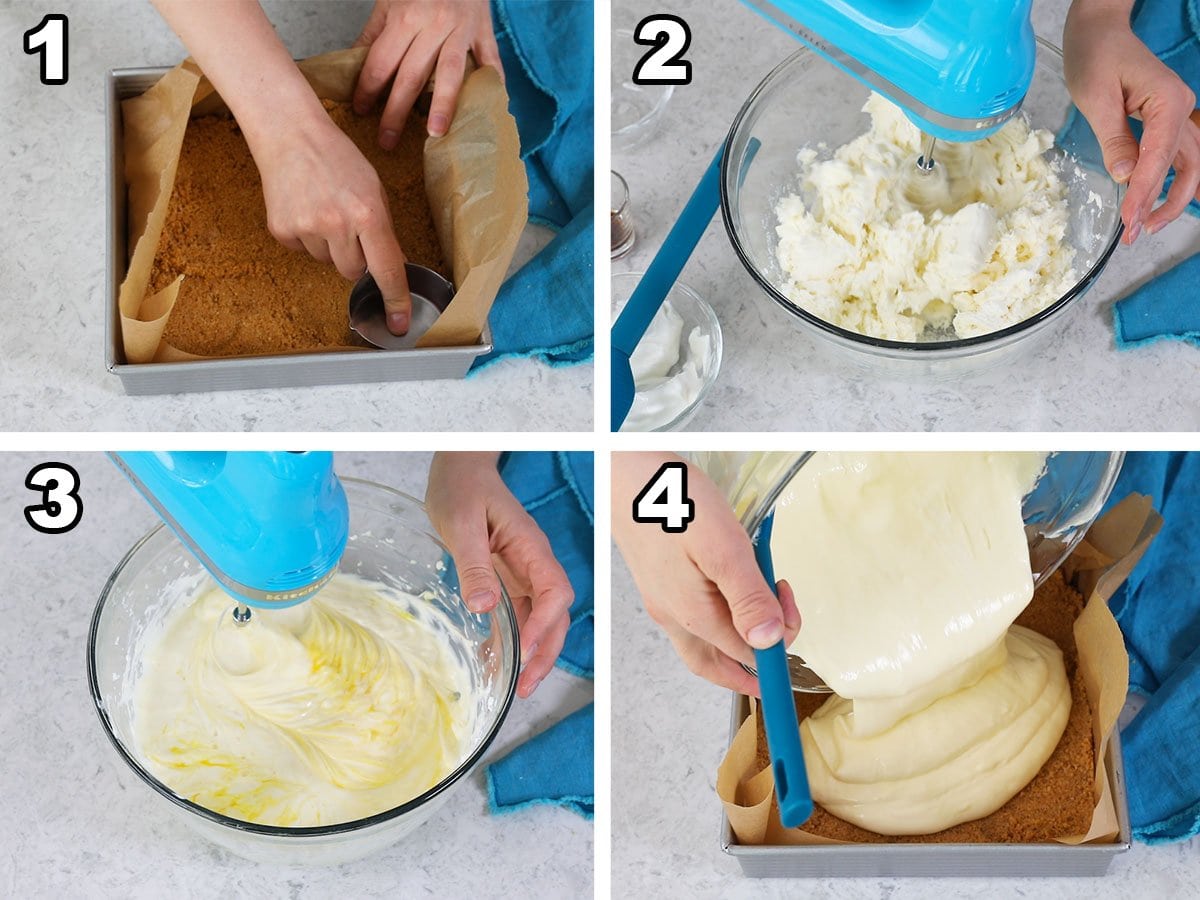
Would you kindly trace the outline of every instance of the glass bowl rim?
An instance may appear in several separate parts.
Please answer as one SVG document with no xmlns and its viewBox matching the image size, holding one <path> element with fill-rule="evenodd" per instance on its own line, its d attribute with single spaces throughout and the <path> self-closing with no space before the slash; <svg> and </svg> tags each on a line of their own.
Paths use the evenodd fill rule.
<svg viewBox="0 0 1200 900">
<path fill-rule="evenodd" d="M 96 640 L 105 603 L 116 580 L 143 547 L 167 527 L 160 521 L 132 546 L 108 577 L 98 599 L 90 624 L 87 642 L 87 671 L 90 695 L 105 734 L 129 768 L 157 793 L 186 811 L 218 825 L 235 831 L 273 837 L 326 837 L 357 832 L 391 821 L 417 809 L 453 786 L 473 768 L 492 744 L 507 716 L 514 698 L 520 668 L 518 626 L 514 610 L 506 589 L 501 582 L 501 600 L 490 615 L 503 614 L 508 621 L 512 638 L 509 649 L 515 663 L 495 720 L 483 738 L 463 762 L 431 788 L 397 807 L 347 822 L 318 826 L 291 827 L 254 823 L 224 815 L 178 795 L 153 775 L 136 759 L 115 734 L 100 689 L 95 658 Z M 427 513 L 424 503 L 403 492 L 367 479 L 339 476 L 342 481 L 390 495 Z M 444 552 L 449 553 L 443 542 L 433 534 L 425 534 Z"/>
<path fill-rule="evenodd" d="M 638 119 L 620 128 L 610 128 L 610 135 L 614 143 L 618 140 L 626 140 L 639 141 L 647 134 L 646 129 L 662 115 L 674 92 L 675 84 L 648 85 L 652 87 L 665 87 L 660 97 L 654 104 L 649 111 Z M 626 31 L 633 37 L 633 29 L 619 27 L 613 29 L 613 36 Z"/>
<path fill-rule="evenodd" d="M 720 207 L 727 235 L 742 265 L 770 298 L 793 315 L 834 337 L 862 347 L 908 353 L 913 358 L 945 351 L 954 356 L 953 351 L 1001 344 L 1026 332 L 1060 312 L 1074 299 L 1087 291 L 1097 279 L 1118 245 L 1124 226 L 1119 216 L 1113 233 L 1087 272 L 1060 297 L 1035 314 L 1011 326 L 986 334 L 946 340 L 912 342 L 883 339 L 842 328 L 792 303 L 754 265 L 739 236 L 733 217 L 729 185 L 732 174 L 731 152 L 748 114 L 756 108 L 761 95 L 774 86 L 789 68 L 816 51 L 802 47 L 778 64 L 754 89 L 735 116 L 723 146 L 720 185 Z M 1035 36 L 1037 48 L 1047 52 L 1061 65 L 1063 57 L 1060 48 L 1040 36 Z M 1124 189 L 1117 184 L 1118 206 Z"/>
<path fill-rule="evenodd" d="M 661 433 L 671 431 L 695 412 L 704 400 L 715 384 L 723 364 L 724 344 L 723 330 L 712 306 L 699 295 L 697 291 L 682 281 L 677 279 L 672 285 L 663 301 L 665 304 L 670 298 L 671 292 L 677 290 L 697 305 L 703 311 L 704 317 L 711 325 L 714 336 L 715 357 L 711 376 L 706 376 L 695 399 L 668 422 L 645 433 Z M 626 278 L 635 279 L 638 284 L 645 275 L 645 271 L 611 272 L 610 283 Z"/>
</svg>

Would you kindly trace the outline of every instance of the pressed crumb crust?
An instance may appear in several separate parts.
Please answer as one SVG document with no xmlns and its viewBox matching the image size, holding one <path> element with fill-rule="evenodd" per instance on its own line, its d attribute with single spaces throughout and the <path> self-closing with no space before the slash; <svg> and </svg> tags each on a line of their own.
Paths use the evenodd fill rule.
<svg viewBox="0 0 1200 900">
<path fill-rule="evenodd" d="M 977 820 L 964 823 L 934 834 L 915 836 L 884 836 L 858 827 L 835 816 L 817 804 L 812 817 L 803 825 L 803 831 L 836 840 L 865 843 L 1021 843 L 1044 842 L 1065 836 L 1085 834 L 1090 826 L 1095 802 L 1092 794 L 1095 768 L 1091 713 L 1080 671 L 1072 624 L 1083 610 L 1084 598 L 1068 584 L 1058 571 L 1036 591 L 1033 600 L 1015 622 L 1051 638 L 1062 650 L 1072 695 L 1072 707 L 1065 731 L 1054 752 L 1031 782 L 996 812 Z M 825 701 L 827 695 L 795 694 L 798 718 L 809 716 Z M 770 765 L 761 716 L 759 722 L 757 765 L 763 769 Z"/>
<path fill-rule="evenodd" d="M 205 356 L 243 356 L 366 346 L 348 327 L 347 301 L 352 284 L 332 266 L 282 246 L 269 234 L 260 176 L 240 130 L 234 119 L 214 116 L 191 120 L 185 134 L 176 181 L 151 278 L 150 295 L 162 289 L 182 274 L 187 276 L 165 332 L 165 340 L 182 351 Z M 410 116 L 396 150 L 387 152 L 378 146 L 379 114 L 359 118 L 347 104 L 323 102 L 332 119 L 353 141 L 378 173 L 385 187 L 399 242 L 407 259 L 451 277 L 435 231 L 424 186 L 423 159 L 426 120 L 415 112 Z"/>
</svg>

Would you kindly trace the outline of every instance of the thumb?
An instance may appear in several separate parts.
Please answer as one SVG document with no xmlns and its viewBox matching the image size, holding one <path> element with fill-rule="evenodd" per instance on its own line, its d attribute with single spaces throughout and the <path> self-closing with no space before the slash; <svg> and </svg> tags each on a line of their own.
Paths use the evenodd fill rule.
<svg viewBox="0 0 1200 900">
<path fill-rule="evenodd" d="M 764 579 L 751 552 L 739 555 L 723 579 L 715 580 L 729 606 L 734 627 L 746 643 L 756 649 L 767 649 L 784 638 L 784 620 L 781 604 Z"/>
<path fill-rule="evenodd" d="M 1116 182 L 1125 184 L 1136 167 L 1139 156 L 1139 146 L 1130 129 L 1122 95 L 1118 95 L 1103 98 L 1101 102 L 1088 105 L 1085 115 L 1094 132 L 1103 156 L 1105 168 Z"/>
<path fill-rule="evenodd" d="M 451 552 L 458 578 L 460 593 L 470 611 L 477 614 L 491 611 L 501 598 L 500 585 L 492 561 L 486 515 L 480 510 L 478 515 L 456 515 L 444 528 L 442 535 Z"/>
</svg>

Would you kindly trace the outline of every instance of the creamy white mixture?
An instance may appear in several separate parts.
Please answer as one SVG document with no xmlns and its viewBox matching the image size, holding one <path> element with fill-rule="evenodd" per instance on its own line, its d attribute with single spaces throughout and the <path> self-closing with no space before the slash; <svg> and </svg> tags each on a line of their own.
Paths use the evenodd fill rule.
<svg viewBox="0 0 1200 900">
<path fill-rule="evenodd" d="M 711 339 L 697 328 L 692 328 L 685 343 L 683 339 L 684 321 L 668 301 L 664 302 L 631 356 L 630 363 L 636 390 L 633 405 L 622 426 L 622 431 L 649 431 L 670 423 L 697 398 L 704 384 L 704 369 L 711 347 Z"/>
<path fill-rule="evenodd" d="M 813 147 L 799 151 L 799 192 L 784 197 L 777 205 L 777 258 L 784 274 L 783 293 L 798 305 L 825 320 L 852 331 L 884 339 L 909 342 L 930 337 L 969 337 L 991 333 L 1029 318 L 1063 295 L 1075 282 L 1072 247 L 1064 241 L 1068 223 L 1067 186 L 1045 154 L 1054 138 L 1046 129 L 1031 130 L 1022 118 L 1014 118 L 993 136 L 977 142 L 937 142 L 934 172 L 923 176 L 915 166 L 921 152 L 919 131 L 898 107 L 874 93 L 863 108 L 872 119 L 871 129 L 821 161 Z"/>
<path fill-rule="evenodd" d="M 1052 642 L 1011 624 L 1034 593 L 1020 504 L 1045 468 L 1045 453 L 817 453 L 794 477 L 777 503 L 771 548 L 777 577 L 790 581 L 803 624 L 789 651 L 802 657 L 837 693 L 800 728 L 813 797 L 836 815 L 881 834 L 925 834 L 991 813 L 1031 780 L 1058 744 L 1072 702 L 1060 653 Z"/>
<path fill-rule="evenodd" d="M 445 639 L 430 626 L 439 614 L 419 599 L 381 594 L 378 585 L 340 574 L 312 600 L 282 611 L 254 610 L 250 623 L 240 627 L 232 619 L 233 600 L 214 585 L 167 616 L 162 633 L 145 648 L 143 673 L 134 690 L 135 748 L 154 774 L 179 795 L 227 816 L 262 824 L 302 827 L 353 821 L 397 807 L 435 785 L 462 761 L 473 725 L 468 676 Z"/>
</svg>

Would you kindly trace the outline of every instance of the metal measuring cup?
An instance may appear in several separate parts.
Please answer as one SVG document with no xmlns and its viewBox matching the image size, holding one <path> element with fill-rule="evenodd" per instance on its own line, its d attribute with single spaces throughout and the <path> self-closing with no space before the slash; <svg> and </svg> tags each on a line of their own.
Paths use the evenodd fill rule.
<svg viewBox="0 0 1200 900">
<path fill-rule="evenodd" d="M 386 350 L 411 349 L 429 329 L 449 304 L 454 295 L 454 285 L 433 270 L 411 263 L 406 263 L 406 273 L 412 300 L 412 310 L 409 329 L 404 336 L 393 335 L 387 328 L 382 295 L 373 277 L 368 273 L 363 275 L 351 290 L 348 306 L 350 328 L 371 345 Z"/>
</svg>

